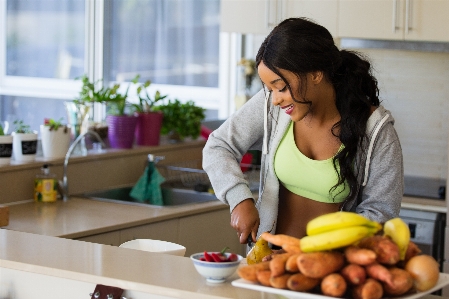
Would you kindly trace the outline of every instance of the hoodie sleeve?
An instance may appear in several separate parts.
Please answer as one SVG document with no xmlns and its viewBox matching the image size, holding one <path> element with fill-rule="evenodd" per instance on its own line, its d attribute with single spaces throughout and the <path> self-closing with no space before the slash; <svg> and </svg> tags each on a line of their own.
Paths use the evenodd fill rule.
<svg viewBox="0 0 449 299">
<path fill-rule="evenodd" d="M 356 208 L 356 212 L 362 214 L 368 218 L 380 222 L 384 222 L 392 218 L 398 217 L 401 206 L 402 197 L 404 188 L 403 173 L 404 175 L 402 151 L 398 136 L 393 126 L 393 120 L 385 124 L 381 129 L 376 139 L 369 164 L 369 170 L 367 180 L 362 192 L 362 201 Z"/>
<path fill-rule="evenodd" d="M 264 90 L 261 90 L 238 110 L 225 121 L 221 126 L 210 134 L 203 151 L 203 168 L 206 172 L 210 180 L 215 193 L 218 199 L 230 206 L 231 212 L 237 204 L 248 198 L 254 198 L 249 188 L 249 183 L 245 178 L 240 167 L 240 162 L 244 154 L 249 150 L 261 150 L 262 148 L 264 133 L 264 115 L 265 95 Z"/>
</svg>

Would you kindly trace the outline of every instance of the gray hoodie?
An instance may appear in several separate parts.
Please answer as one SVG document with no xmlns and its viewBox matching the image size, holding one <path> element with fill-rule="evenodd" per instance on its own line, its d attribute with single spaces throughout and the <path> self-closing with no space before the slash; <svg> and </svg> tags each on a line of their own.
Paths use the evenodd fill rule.
<svg viewBox="0 0 449 299">
<path fill-rule="evenodd" d="M 203 167 L 209 177 L 216 195 L 221 202 L 230 205 L 230 212 L 243 200 L 254 197 L 240 167 L 240 161 L 243 155 L 249 150 L 262 150 L 259 196 L 256 202 L 256 207 L 259 211 L 260 221 L 258 235 L 265 231 L 276 232 L 272 225 L 277 221 L 278 205 L 279 182 L 274 171 L 274 157 L 278 146 L 291 121 L 290 116 L 282 112 L 279 107 L 272 105 L 267 93 L 262 89 L 252 98 L 231 116 L 217 129 L 210 135 L 203 151 Z M 368 119 L 367 128 L 368 139 L 357 155 L 355 166 L 357 177 L 361 187 L 357 196 L 359 203 L 354 200 L 343 205 L 342 210 L 357 212 L 372 220 L 383 222 L 398 216 L 403 193 L 403 166 L 402 151 L 398 136 L 393 126 L 394 120 L 390 113 L 380 105 Z"/>
</svg>

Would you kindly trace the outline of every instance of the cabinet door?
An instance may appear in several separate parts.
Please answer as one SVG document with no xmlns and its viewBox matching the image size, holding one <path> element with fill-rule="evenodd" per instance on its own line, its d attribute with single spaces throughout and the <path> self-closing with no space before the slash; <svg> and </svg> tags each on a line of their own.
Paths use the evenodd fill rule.
<svg viewBox="0 0 449 299">
<path fill-rule="evenodd" d="M 442 41 L 446 42 L 449 41 L 449 1 L 443 0 L 406 0 L 406 5 L 405 38 L 406 40 L 427 41 Z"/>
<path fill-rule="evenodd" d="M 401 0 L 340 0 L 339 4 L 338 25 L 338 37 L 376 39 L 402 40 L 404 37 L 404 20 L 405 2 Z"/>
<path fill-rule="evenodd" d="M 186 247 L 186 257 L 198 252 L 209 251 L 219 251 L 225 247 L 229 247 L 231 251 L 245 256 L 245 246 L 239 243 L 236 232 L 230 225 L 230 214 L 228 208 L 222 210 L 204 213 L 181 218 L 179 224 L 179 243 Z"/>
<path fill-rule="evenodd" d="M 120 233 L 120 244 L 131 240 L 138 239 L 148 239 L 161 240 L 171 242 L 178 243 L 177 235 L 178 223 L 177 218 L 172 220 L 162 221 L 121 230 Z"/>
<path fill-rule="evenodd" d="M 110 232 L 94 235 L 89 236 L 76 239 L 76 240 L 88 242 L 101 244 L 105 245 L 118 246 L 121 244 L 120 239 L 120 232 L 118 231 L 114 231 Z"/>
<path fill-rule="evenodd" d="M 221 0 L 221 11 L 220 9 L 221 26 L 220 30 L 223 32 L 232 32 L 258 34 L 268 34 L 277 22 L 279 10 L 277 9 L 278 5 L 277 0 Z"/>
<path fill-rule="evenodd" d="M 336 36 L 337 32 L 338 18 L 338 0 L 287 0 L 287 17 L 306 17 L 311 19 L 328 29 L 333 36 Z"/>
</svg>

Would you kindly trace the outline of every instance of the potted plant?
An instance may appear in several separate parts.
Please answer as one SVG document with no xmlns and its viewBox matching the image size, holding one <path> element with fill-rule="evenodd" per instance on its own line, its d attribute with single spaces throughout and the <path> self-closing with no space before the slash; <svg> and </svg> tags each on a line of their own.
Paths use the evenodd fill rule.
<svg viewBox="0 0 449 299">
<path fill-rule="evenodd" d="M 19 161 L 33 161 L 35 158 L 37 150 L 37 145 L 38 135 L 36 131 L 31 130 L 29 125 L 25 124 L 22 120 L 14 120 L 15 129 L 12 133 L 13 139 L 13 152 L 14 160 Z"/>
<path fill-rule="evenodd" d="M 6 128 L 5 130 L 3 126 L 0 122 L 0 165 L 2 165 L 9 164 L 11 160 L 13 148 L 13 139 L 12 135 L 6 134 Z"/>
<path fill-rule="evenodd" d="M 107 97 L 100 93 L 101 97 L 97 97 L 97 101 L 107 104 L 107 114 L 106 120 L 108 127 L 108 137 L 111 148 L 132 148 L 134 142 L 135 130 L 138 120 L 137 116 L 127 110 L 129 103 L 127 102 L 128 92 L 131 84 L 129 84 L 124 94 L 119 93 L 118 90 L 119 84 L 115 84 L 112 88 L 111 92 L 108 92 L 108 88 L 104 88 L 103 93 L 106 93 Z M 138 82 L 139 76 L 138 74 L 132 81 L 134 84 Z"/>
<path fill-rule="evenodd" d="M 101 103 L 105 105 L 107 109 L 107 115 L 106 119 L 109 143 L 112 148 L 131 148 L 134 141 L 134 132 L 137 121 L 137 117 L 127 111 L 128 106 L 127 98 L 130 85 L 124 94 L 119 93 L 120 84 L 117 83 L 112 86 L 106 86 L 102 84 L 102 79 L 92 82 L 89 79 L 86 75 L 85 75 L 80 78 L 82 81 L 82 88 L 79 97 L 74 102 L 75 105 L 92 105 L 92 103 Z M 133 79 L 133 83 L 137 83 L 138 76 Z"/>
<path fill-rule="evenodd" d="M 43 155 L 46 158 L 63 158 L 66 154 L 70 145 L 70 137 L 69 126 L 62 123 L 62 118 L 59 120 L 50 119 L 44 119 L 44 124 L 40 126 L 41 140 Z"/>
<path fill-rule="evenodd" d="M 190 137 L 195 140 L 200 135 L 201 129 L 201 123 L 205 117 L 205 109 L 201 107 L 196 106 L 194 102 L 191 100 L 185 103 L 181 103 L 177 98 L 173 101 L 169 100 L 168 103 L 160 105 L 154 107 L 154 110 L 158 111 L 162 111 L 163 115 L 164 115 L 162 124 L 161 133 L 163 135 L 168 135 L 171 142 L 176 142 L 183 141 L 186 137 Z"/>
<path fill-rule="evenodd" d="M 152 81 L 148 80 L 137 87 L 137 91 L 139 102 L 138 104 L 131 104 L 138 118 L 135 133 L 136 144 L 142 146 L 154 146 L 159 145 L 160 139 L 160 133 L 163 119 L 163 115 L 162 111 L 154 111 L 155 104 L 167 97 L 166 95 L 162 96 L 159 91 L 155 91 L 154 99 L 150 96 L 147 89 L 150 85 Z"/>
</svg>

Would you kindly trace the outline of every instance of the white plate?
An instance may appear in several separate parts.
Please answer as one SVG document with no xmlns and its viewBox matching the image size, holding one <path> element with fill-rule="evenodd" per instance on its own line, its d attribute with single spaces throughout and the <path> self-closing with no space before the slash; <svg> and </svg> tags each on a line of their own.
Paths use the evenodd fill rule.
<svg viewBox="0 0 449 299">
<path fill-rule="evenodd" d="M 288 298 L 293 299 L 327 299 L 331 298 L 334 299 L 334 297 L 330 297 L 322 295 L 300 292 L 286 290 L 263 286 L 259 284 L 253 283 L 243 279 L 238 279 L 231 282 L 232 285 L 238 287 L 269 293 L 282 295 Z M 425 292 L 421 292 L 404 296 L 398 297 L 394 297 L 394 299 L 412 299 L 419 298 L 427 294 L 429 294 L 440 289 L 449 284 L 449 274 L 444 273 L 440 273 L 438 282 L 436 286 L 429 290 Z"/>
</svg>

